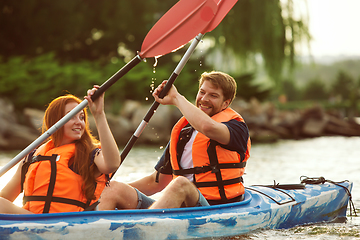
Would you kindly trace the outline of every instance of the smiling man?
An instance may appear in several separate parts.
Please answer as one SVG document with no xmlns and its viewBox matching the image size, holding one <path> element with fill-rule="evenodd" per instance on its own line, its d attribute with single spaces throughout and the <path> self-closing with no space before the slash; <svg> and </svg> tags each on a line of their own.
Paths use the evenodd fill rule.
<svg viewBox="0 0 360 240">
<path fill-rule="evenodd" d="M 251 146 L 248 129 L 242 117 L 229 107 L 236 95 L 236 82 L 230 75 L 220 72 L 206 72 L 201 75 L 199 83 L 199 90 L 196 97 L 196 105 L 191 103 L 172 86 L 168 94 L 162 100 L 158 96 L 165 85 L 166 81 L 159 85 L 153 94 L 156 101 L 164 105 L 174 105 L 182 112 L 183 116 L 173 128 L 170 141 L 157 165 L 154 173 L 130 184 L 130 186 L 123 183 L 111 182 L 110 187 L 103 192 L 101 204 L 103 209 L 111 209 L 116 207 L 120 209 L 131 208 L 168 208 L 204 206 L 241 201 L 243 199 L 244 189 L 242 176 L 245 170 L 245 166 L 248 159 Z M 147 196 L 154 194 L 163 190 L 163 194 L 156 202 Z"/>
</svg>

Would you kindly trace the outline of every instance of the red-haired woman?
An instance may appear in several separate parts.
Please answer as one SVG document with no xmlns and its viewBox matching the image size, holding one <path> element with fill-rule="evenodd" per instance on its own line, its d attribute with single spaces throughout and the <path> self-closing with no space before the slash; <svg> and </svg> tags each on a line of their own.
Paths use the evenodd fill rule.
<svg viewBox="0 0 360 240">
<path fill-rule="evenodd" d="M 92 210 L 96 209 L 100 195 L 108 180 L 107 176 L 118 168 L 120 164 L 120 157 L 117 145 L 109 128 L 104 111 L 104 93 L 94 103 L 90 98 L 99 86 L 94 86 L 85 97 L 88 101 L 90 110 L 94 117 L 99 136 L 100 142 L 93 137 L 90 132 L 86 109 L 78 113 L 62 127 L 52 135 L 48 141 L 26 157 L 13 177 L 0 193 L 0 213 L 10 213 L 14 214 L 37 213 L 70 212 Z M 80 99 L 72 95 L 66 95 L 54 99 L 49 105 L 45 113 L 43 124 L 43 133 L 80 103 Z M 21 208 L 12 203 L 24 189 L 24 206 Z"/>
</svg>

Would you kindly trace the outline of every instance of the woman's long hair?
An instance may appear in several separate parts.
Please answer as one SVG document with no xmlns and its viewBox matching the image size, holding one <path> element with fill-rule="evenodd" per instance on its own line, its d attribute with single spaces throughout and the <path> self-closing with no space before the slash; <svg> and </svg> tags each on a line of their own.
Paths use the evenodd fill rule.
<svg viewBox="0 0 360 240">
<path fill-rule="evenodd" d="M 92 135 L 89 127 L 87 109 L 83 109 L 85 116 L 85 130 L 83 134 L 80 139 L 75 141 L 75 154 L 73 158 L 73 166 L 74 171 L 78 173 L 82 178 L 84 182 L 82 187 L 83 193 L 88 200 L 94 200 L 95 198 L 94 192 L 96 187 L 95 185 L 96 179 L 95 174 L 96 166 L 90 159 L 90 155 L 94 149 L 100 145 L 99 141 Z M 47 108 L 45 112 L 42 128 L 43 133 L 46 131 L 58 121 L 65 115 L 65 104 L 72 102 L 80 103 L 82 101 L 80 99 L 72 95 L 68 94 L 68 95 L 58 97 L 51 102 Z M 64 133 L 64 127 L 62 127 L 53 134 L 52 134 L 50 138 L 53 142 L 55 147 L 59 147 L 62 141 Z"/>
</svg>

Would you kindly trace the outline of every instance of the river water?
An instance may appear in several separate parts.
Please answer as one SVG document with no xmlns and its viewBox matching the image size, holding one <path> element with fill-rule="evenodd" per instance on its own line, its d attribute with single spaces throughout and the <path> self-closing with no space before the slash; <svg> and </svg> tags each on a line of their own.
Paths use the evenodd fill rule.
<svg viewBox="0 0 360 240">
<path fill-rule="evenodd" d="M 300 176 L 317 177 L 322 176 L 329 180 L 336 181 L 348 180 L 354 183 L 352 194 L 353 201 L 358 212 L 360 205 L 360 137 L 321 137 L 319 138 L 300 140 L 283 140 L 276 143 L 266 144 L 254 144 L 251 150 L 251 155 L 246 168 L 246 175 L 244 176 L 245 186 L 260 184 L 271 184 L 275 181 L 280 184 L 295 183 L 300 183 Z M 319 224 L 283 230 L 262 230 L 245 235 L 222 239 L 268 239 L 272 240 L 283 239 L 360 239 L 360 217 L 348 216 L 346 223 Z M 154 170 L 154 166 L 162 154 L 163 146 L 157 146 L 155 147 L 136 147 L 131 150 L 123 164 L 117 172 L 115 176 L 116 181 L 130 182 L 146 175 L 151 174 Z M 5 154 L 0 152 L 0 167 L 5 165 L 16 153 Z M 11 177 L 15 170 L 15 167 L 1 177 L 0 190 Z M 21 195 L 14 203 L 21 205 Z"/>
</svg>

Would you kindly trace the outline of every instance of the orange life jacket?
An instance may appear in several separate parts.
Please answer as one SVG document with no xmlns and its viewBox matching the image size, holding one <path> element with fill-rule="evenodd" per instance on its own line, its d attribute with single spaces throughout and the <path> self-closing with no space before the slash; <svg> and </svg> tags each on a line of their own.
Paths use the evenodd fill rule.
<svg viewBox="0 0 360 240">
<path fill-rule="evenodd" d="M 183 116 L 176 124 L 172 131 L 170 145 L 170 158 L 174 175 L 194 174 L 194 183 L 210 204 L 216 204 L 238 201 L 244 193 L 244 187 L 242 183 L 242 175 L 244 174 L 246 162 L 250 155 L 249 153 L 251 146 L 250 138 L 248 138 L 246 152 L 240 154 L 235 151 L 231 151 L 223 148 L 220 144 L 201 133 L 197 133 L 192 146 L 192 150 L 193 168 L 187 169 L 181 169 L 179 164 L 181 157 L 177 149 L 181 130 L 189 123 Z M 238 121 L 244 122 L 243 118 L 238 113 L 228 108 L 213 116 L 212 119 L 218 122 L 226 122 L 235 119 Z"/>
<path fill-rule="evenodd" d="M 105 175 L 103 174 L 96 179 L 96 188 L 95 192 L 96 200 L 88 201 L 83 193 L 82 188 L 83 181 L 82 177 L 69 168 L 69 160 L 75 155 L 75 144 L 73 143 L 54 148 L 53 142 L 49 141 L 36 150 L 31 159 L 23 164 L 22 178 L 24 193 L 24 204 L 23 208 L 35 213 L 75 212 L 94 209 L 98 203 L 98 199 L 105 186 L 107 180 Z"/>
</svg>

